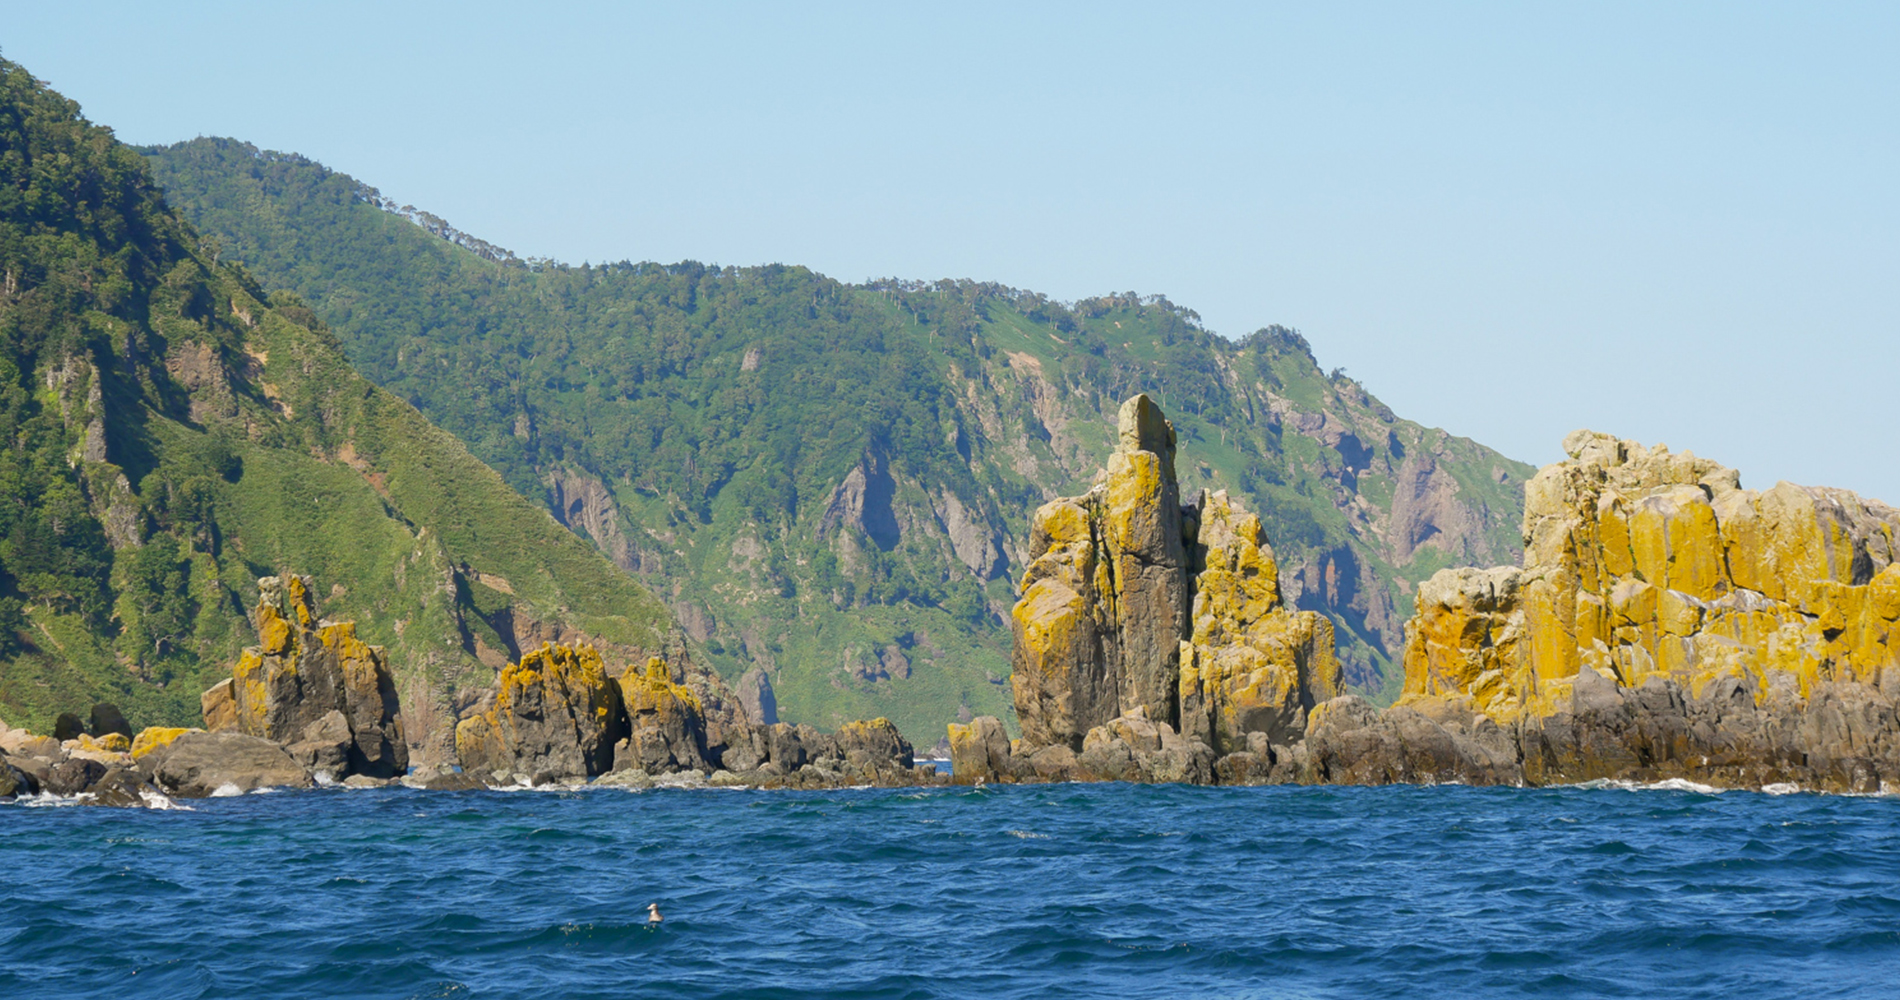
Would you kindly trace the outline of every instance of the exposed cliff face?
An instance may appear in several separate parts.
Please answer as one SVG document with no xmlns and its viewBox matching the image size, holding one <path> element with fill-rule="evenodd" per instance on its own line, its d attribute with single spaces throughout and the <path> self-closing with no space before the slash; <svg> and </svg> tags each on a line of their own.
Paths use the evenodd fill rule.
<svg viewBox="0 0 1900 1000">
<path fill-rule="evenodd" d="M 1022 598 L 1012 612 L 1015 631 L 1013 687 L 1023 738 L 1015 752 L 1041 778 L 1082 775 L 1180 780 L 1210 775 L 1215 756 L 1297 739 L 1311 707 L 1338 694 L 1340 680 L 1331 624 L 1313 612 L 1292 612 L 1280 599 L 1278 569 L 1257 517 L 1241 511 L 1223 491 L 1182 507 L 1175 472 L 1175 431 L 1154 402 L 1142 394 L 1122 404 L 1117 447 L 1098 486 L 1084 497 L 1053 500 L 1036 512 Z M 950 744 L 958 760 L 994 758 L 995 725 L 981 720 L 951 727 Z"/>
<path fill-rule="evenodd" d="M 1418 615 L 1408 629 L 1404 705 L 1457 704 L 1518 733 L 1525 780 L 1536 782 L 1650 773 L 1679 774 L 1742 785 L 1784 780 L 1829 787 L 1870 788 L 1900 777 L 1900 738 L 1895 703 L 1900 691 L 1900 511 L 1845 491 L 1780 483 L 1766 491 L 1741 490 L 1737 472 L 1705 459 L 1580 430 L 1565 440 L 1571 460 L 1545 468 L 1527 485 L 1524 567 L 1441 572 L 1419 589 Z"/>
</svg>

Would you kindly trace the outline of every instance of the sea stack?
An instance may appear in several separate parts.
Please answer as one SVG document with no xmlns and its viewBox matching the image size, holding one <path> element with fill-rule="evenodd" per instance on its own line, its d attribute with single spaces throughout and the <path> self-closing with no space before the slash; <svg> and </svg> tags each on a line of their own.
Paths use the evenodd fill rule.
<svg viewBox="0 0 1900 1000">
<path fill-rule="evenodd" d="M 1117 446 L 1096 486 L 1083 496 L 1053 500 L 1035 512 L 1021 598 L 1014 609 L 1013 695 L 1023 737 L 1005 759 L 995 719 L 949 727 L 960 780 L 1099 778 L 1211 781 L 1217 758 L 1235 754 L 1257 757 L 1264 773 L 1273 744 L 1297 741 L 1312 707 L 1339 694 L 1339 676 L 1330 621 L 1312 612 L 1293 612 L 1281 603 L 1274 555 L 1256 516 L 1243 511 L 1222 491 L 1182 504 L 1175 472 L 1175 431 L 1153 399 L 1138 394 L 1120 407 Z"/>
</svg>

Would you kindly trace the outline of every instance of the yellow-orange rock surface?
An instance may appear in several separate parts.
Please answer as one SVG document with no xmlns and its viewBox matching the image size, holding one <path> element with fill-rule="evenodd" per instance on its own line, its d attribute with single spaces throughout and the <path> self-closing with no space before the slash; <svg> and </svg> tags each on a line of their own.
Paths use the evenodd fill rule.
<svg viewBox="0 0 1900 1000">
<path fill-rule="evenodd" d="M 1524 566 L 1481 570 L 1446 570 L 1421 585 L 1404 655 L 1404 703 L 1435 698 L 1460 699 L 1501 724 L 1573 711 L 1580 671 L 1633 690 L 1653 680 L 1673 683 L 1692 701 L 1715 689 L 1741 691 L 1758 707 L 1802 704 L 1822 684 L 1849 684 L 1900 695 L 1900 546 L 1900 511 L 1844 490 L 1780 484 L 1763 491 L 1741 489 L 1736 471 L 1695 456 L 1581 430 L 1564 441 L 1570 460 L 1544 468 L 1526 487 Z"/>
<path fill-rule="evenodd" d="M 543 645 L 500 672 L 490 705 L 457 723 L 455 749 L 464 769 L 485 777 L 498 771 L 535 777 L 576 778 L 600 775 L 611 768 L 622 715 L 620 690 L 609 676 L 593 646 Z"/>
<path fill-rule="evenodd" d="M 230 679 L 205 692 L 201 700 L 208 731 L 235 730 L 282 744 L 294 744 L 332 712 L 341 713 L 349 733 L 342 750 L 349 773 L 391 778 L 407 769 L 408 753 L 394 681 L 383 647 L 367 645 L 357 637 L 354 622 L 321 621 L 312 606 L 308 578 L 292 575 L 259 579 L 260 600 L 253 617 L 260 644 L 244 649 Z"/>
</svg>

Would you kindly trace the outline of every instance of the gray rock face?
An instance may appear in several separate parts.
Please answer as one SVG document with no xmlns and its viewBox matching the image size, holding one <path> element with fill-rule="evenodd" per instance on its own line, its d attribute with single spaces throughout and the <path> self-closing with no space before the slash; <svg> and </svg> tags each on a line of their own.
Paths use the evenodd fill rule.
<svg viewBox="0 0 1900 1000">
<path fill-rule="evenodd" d="M 311 777 L 280 745 L 262 738 L 229 731 L 225 732 L 184 734 L 162 750 L 148 754 L 145 759 L 160 758 L 153 766 L 153 777 L 161 787 L 181 797 L 208 797 L 227 787 L 240 793 L 268 787 L 307 788 L 313 784 Z"/>
<path fill-rule="evenodd" d="M 755 667 L 741 677 L 738 690 L 738 697 L 749 719 L 756 725 L 771 725 L 779 721 L 776 710 L 776 700 L 769 676 L 763 669 Z"/>
</svg>

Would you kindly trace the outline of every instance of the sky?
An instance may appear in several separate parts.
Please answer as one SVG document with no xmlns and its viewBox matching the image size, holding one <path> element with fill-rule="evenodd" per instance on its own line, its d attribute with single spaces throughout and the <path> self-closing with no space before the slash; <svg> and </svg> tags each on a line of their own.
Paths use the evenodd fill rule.
<svg viewBox="0 0 1900 1000">
<path fill-rule="evenodd" d="M 1324 368 L 1342 368 L 1403 415 L 1539 465 L 1560 459 L 1563 435 L 1585 426 L 1722 460 L 1756 488 L 1784 479 L 1900 498 L 1900 5 L 1702 3 L 928 4 L 123 4 L 0 0 L 0 55 L 23 64 L 131 143 L 161 143 L 214 134 L 309 156 L 518 254 L 572 261 L 640 260 L 802 264 L 848 282 L 883 276 L 993 280 L 1067 300 L 1119 290 L 1165 295 L 1229 337 L 1277 322 L 1303 331 Z"/>
</svg>

